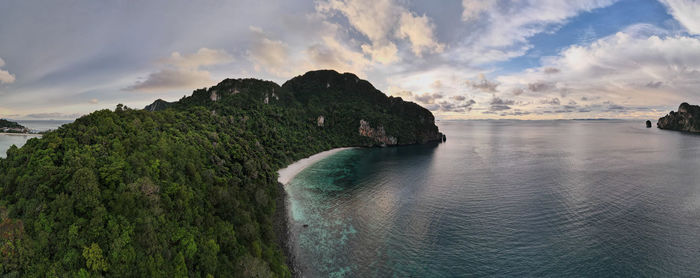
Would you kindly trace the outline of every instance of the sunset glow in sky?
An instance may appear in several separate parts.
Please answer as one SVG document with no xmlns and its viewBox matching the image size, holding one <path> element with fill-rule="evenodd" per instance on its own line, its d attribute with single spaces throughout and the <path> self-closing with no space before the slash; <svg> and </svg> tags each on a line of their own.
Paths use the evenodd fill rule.
<svg viewBox="0 0 700 278">
<path fill-rule="evenodd" d="M 214 85 L 225 78 L 259 78 L 282 82 L 310 70 L 327 69 L 355 73 L 385 93 L 419 103 L 443 119 L 515 118 L 520 119 L 599 118 L 658 118 L 683 102 L 700 103 L 700 0 L 528 0 L 494 0 L 415 1 L 405 0 L 230 1 L 46 1 L 22 1 L 0 0 L 0 118 L 23 119 L 52 119 L 73 118 L 98 109 L 113 108 L 119 103 L 140 108 L 158 98 L 176 100 L 198 88 Z"/>
</svg>

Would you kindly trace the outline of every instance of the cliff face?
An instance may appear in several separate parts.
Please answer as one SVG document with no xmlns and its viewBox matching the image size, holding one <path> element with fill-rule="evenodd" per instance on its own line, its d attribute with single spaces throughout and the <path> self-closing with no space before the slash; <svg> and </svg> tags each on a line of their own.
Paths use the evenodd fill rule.
<svg viewBox="0 0 700 278">
<path fill-rule="evenodd" d="M 430 111 L 413 102 L 407 102 L 400 98 L 390 97 L 375 88 L 370 82 L 363 80 L 351 73 L 340 73 L 330 70 L 309 71 L 302 76 L 298 76 L 284 83 L 281 88 L 289 94 L 293 100 L 310 109 L 318 109 L 318 114 L 325 115 L 325 121 L 330 129 L 337 128 L 344 128 L 338 133 L 345 133 L 350 130 L 363 137 L 371 138 L 376 145 L 403 145 L 441 141 L 442 135 L 435 124 L 435 119 Z"/>
<path fill-rule="evenodd" d="M 679 131 L 694 132 L 700 132 L 700 106 L 695 105 L 691 105 L 687 103 L 682 103 L 679 107 L 677 112 L 672 111 L 667 115 L 659 119 L 657 123 L 657 127 L 661 129 L 675 130 Z"/>
<path fill-rule="evenodd" d="M 402 145 L 440 141 L 443 137 L 436 126 L 434 117 L 430 111 L 415 103 L 388 96 L 375 88 L 369 82 L 349 73 L 340 73 L 330 70 L 318 70 L 295 77 L 280 86 L 273 82 L 254 79 L 227 79 L 210 88 L 197 90 L 191 95 L 173 103 L 158 100 L 144 109 L 151 111 L 161 110 L 172 107 L 178 109 L 196 106 L 203 106 L 218 112 L 222 106 L 235 107 L 246 110 L 262 105 L 282 108 L 293 117 L 302 116 L 308 118 L 308 123 L 321 128 L 327 137 L 344 136 L 344 140 L 337 140 L 343 145 L 350 141 L 355 145 Z"/>
</svg>

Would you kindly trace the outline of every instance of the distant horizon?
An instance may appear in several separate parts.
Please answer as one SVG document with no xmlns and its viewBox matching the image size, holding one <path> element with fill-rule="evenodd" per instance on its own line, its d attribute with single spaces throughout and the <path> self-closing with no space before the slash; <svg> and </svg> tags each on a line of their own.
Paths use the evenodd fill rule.
<svg viewBox="0 0 700 278">
<path fill-rule="evenodd" d="M 130 107 L 143 107 L 159 98 L 173 102 L 197 88 L 213 86 L 225 78 L 256 78 L 281 83 L 310 70 L 325 69 L 355 73 L 386 94 L 413 101 L 430 110 L 439 118 L 490 119 L 659 118 L 682 102 L 696 103 L 700 79 L 700 0 L 627 0 L 529 1 L 501 0 L 497 1 L 455 0 L 441 2 L 384 0 L 255 1 L 245 0 L 200 3 L 180 0 L 168 1 L 167 5 L 154 1 L 128 4 L 79 0 L 71 4 L 19 1 L 4 3 L 0 13 L 0 97 L 0 117 L 13 118 L 73 119 L 96 110 L 113 108 L 120 103 Z"/>
</svg>

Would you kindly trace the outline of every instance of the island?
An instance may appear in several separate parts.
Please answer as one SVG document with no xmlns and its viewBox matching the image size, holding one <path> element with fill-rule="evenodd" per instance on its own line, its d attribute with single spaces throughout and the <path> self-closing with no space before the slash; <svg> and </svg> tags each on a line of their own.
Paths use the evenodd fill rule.
<svg viewBox="0 0 700 278">
<path fill-rule="evenodd" d="M 0 119 L 0 132 L 9 133 L 29 133 L 30 131 L 29 129 L 15 122 L 4 119 Z"/>
<path fill-rule="evenodd" d="M 379 147 L 428 143 L 437 144 L 445 138 L 436 125 L 431 112 L 415 103 L 388 96 L 354 74 L 323 70 L 309 72 L 279 85 L 274 82 L 254 79 L 227 79 L 212 87 L 199 89 L 175 102 L 157 101 L 143 109 L 132 109 L 119 104 L 115 110 L 98 110 L 28 142 L 21 148 L 11 147 L 0 165 L 0 276 L 24 277 L 43 276 L 89 277 L 93 276 L 208 277 L 292 277 L 292 270 L 285 254 L 284 242 L 279 241 L 287 234 L 279 216 L 284 204 L 277 171 L 296 161 L 314 154 L 343 147 Z"/>
<path fill-rule="evenodd" d="M 663 129 L 680 131 L 691 132 L 700 132 L 700 106 L 695 105 L 691 105 L 687 103 L 682 103 L 679 107 L 677 112 L 672 111 L 668 114 L 658 120 L 657 125 L 658 128 Z"/>
</svg>

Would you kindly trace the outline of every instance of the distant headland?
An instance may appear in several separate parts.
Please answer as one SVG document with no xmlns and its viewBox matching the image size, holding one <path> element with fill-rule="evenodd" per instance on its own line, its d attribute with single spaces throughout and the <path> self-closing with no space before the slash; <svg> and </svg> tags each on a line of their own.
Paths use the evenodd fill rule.
<svg viewBox="0 0 700 278">
<path fill-rule="evenodd" d="M 677 112 L 672 111 L 665 116 L 659 119 L 657 123 L 657 127 L 661 129 L 673 130 L 689 132 L 700 132 L 700 106 L 694 105 L 689 104 L 684 102 L 679 107 Z"/>
<path fill-rule="evenodd" d="M 30 133 L 30 129 L 27 128 L 23 126 L 16 122 L 11 121 L 4 119 L 0 119 L 0 132 L 9 133 Z"/>
</svg>

